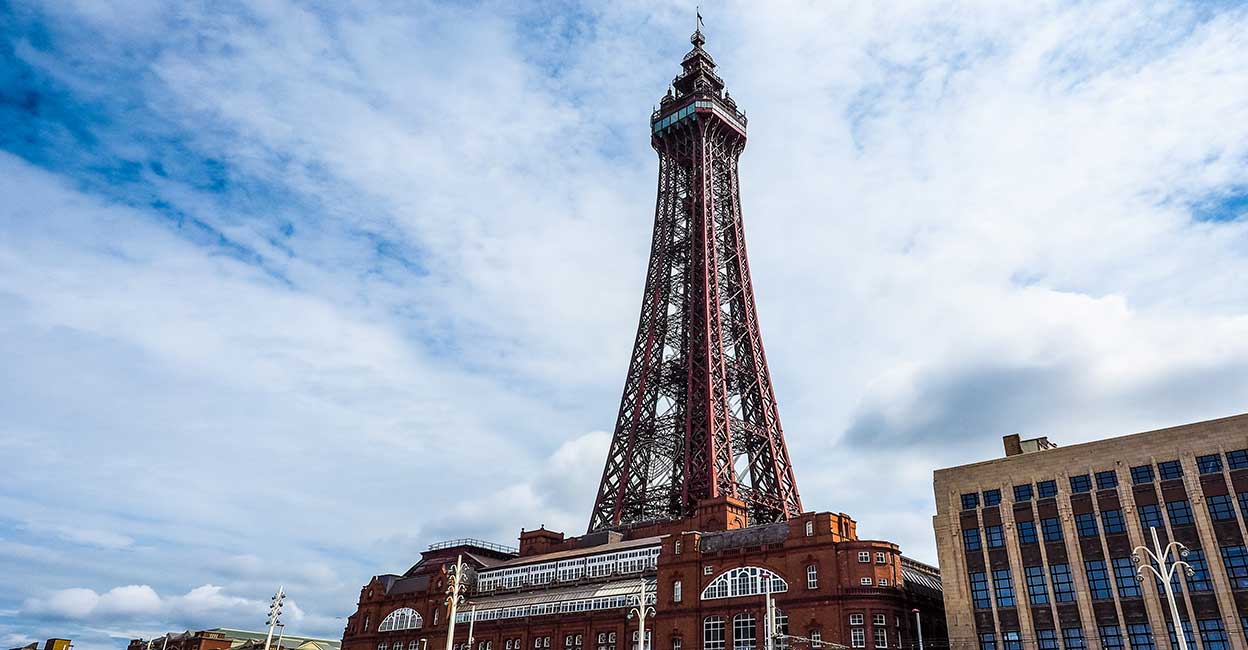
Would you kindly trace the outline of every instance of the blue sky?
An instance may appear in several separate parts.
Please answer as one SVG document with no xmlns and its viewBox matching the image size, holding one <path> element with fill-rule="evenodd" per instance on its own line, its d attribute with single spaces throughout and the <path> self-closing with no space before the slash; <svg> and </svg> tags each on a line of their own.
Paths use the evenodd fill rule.
<svg viewBox="0 0 1248 650">
<path fill-rule="evenodd" d="M 651 226 L 655 169 L 646 120 L 689 46 L 690 5 L 551 3 L 519 10 L 513 3 L 259 3 L 31 2 L 0 2 L 0 458 L 9 459 L 0 489 L 0 648 L 63 634 L 84 650 L 122 646 L 127 638 L 203 626 L 260 627 L 269 593 L 286 584 L 291 632 L 337 637 L 368 577 L 407 569 L 428 542 L 465 535 L 509 542 L 523 525 L 579 532 L 586 524 L 632 341 Z M 1248 67 L 1243 66 L 1248 13 L 1237 3 L 935 2 L 870 6 L 866 3 L 712 3 L 704 8 L 710 50 L 751 124 L 742 166 L 743 198 L 763 333 L 806 507 L 852 513 L 863 536 L 897 540 L 910 555 L 933 561 L 931 469 L 999 455 L 1001 435 L 1017 432 L 1066 443 L 1240 413 L 1248 395 Z"/>
</svg>

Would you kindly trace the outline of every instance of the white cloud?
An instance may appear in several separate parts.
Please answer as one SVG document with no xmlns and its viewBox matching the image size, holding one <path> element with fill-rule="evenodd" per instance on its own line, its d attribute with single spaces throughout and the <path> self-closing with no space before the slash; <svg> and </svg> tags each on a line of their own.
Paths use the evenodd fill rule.
<svg viewBox="0 0 1248 650">
<path fill-rule="evenodd" d="M 56 5 L 38 26 L 49 39 L 17 34 L 14 52 L 55 90 L 33 89 L 46 104 L 68 94 L 79 123 L 30 123 L 26 135 L 48 147 L 0 155 L 0 296 L 0 454 L 29 459 L 9 472 L 14 491 L 0 498 L 0 583 L 28 613 L 103 623 L 144 617 L 248 626 L 278 583 L 299 596 L 304 627 L 334 636 L 370 574 L 404 569 L 436 537 L 478 535 L 508 542 L 523 525 L 580 531 L 588 519 L 634 333 L 653 212 L 654 159 L 644 123 L 687 46 L 687 11 L 662 4 L 585 8 L 585 15 L 544 15 L 503 4 L 469 9 L 420 3 L 404 16 L 367 6 L 328 15 L 276 1 L 247 16 L 155 5 L 129 15 L 116 4 Z M 1242 10 L 1126 1 L 1090 5 L 981 3 L 725 6 L 707 16 L 710 52 L 751 121 L 741 186 L 763 333 L 805 506 L 853 514 L 864 535 L 898 540 L 909 554 L 932 560 L 930 469 L 998 454 L 1001 433 L 1048 434 L 1065 443 L 1242 411 L 1248 375 L 1246 223 L 1194 221 L 1192 212 L 1248 187 L 1248 68 L 1237 64 L 1248 17 Z M 78 586 L 132 585 L 98 593 Z"/>
</svg>

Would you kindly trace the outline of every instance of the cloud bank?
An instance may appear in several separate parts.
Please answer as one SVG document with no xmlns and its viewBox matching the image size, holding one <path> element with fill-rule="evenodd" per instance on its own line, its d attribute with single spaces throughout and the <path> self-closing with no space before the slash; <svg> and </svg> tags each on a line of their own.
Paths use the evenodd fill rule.
<svg viewBox="0 0 1248 650">
<path fill-rule="evenodd" d="M 655 166 L 645 122 L 688 47 L 689 12 L 666 4 L 367 4 L 225 3 L 209 8 L 134 1 L 39 3 L 19 1 L 0 7 L 0 413 L 0 456 L 13 459 L 0 492 L 0 640 L 11 645 L 66 634 L 83 650 L 121 647 L 127 638 L 199 626 L 259 627 L 269 594 L 284 583 L 301 613 L 294 633 L 338 637 L 368 576 L 407 569 L 428 542 L 470 535 L 508 542 L 523 525 L 578 531 L 586 524 L 634 333 L 652 219 Z M 724 5 L 706 10 L 709 47 L 752 129 L 742 162 L 743 201 L 762 329 L 806 507 L 852 513 L 863 535 L 892 539 L 917 558 L 932 561 L 930 470 L 998 455 L 1001 434 L 1049 435 L 1061 444 L 1238 413 L 1247 399 L 1248 70 L 1241 64 L 1248 14 L 1242 7 L 1205 3 L 945 2 L 916 5 Z"/>
</svg>

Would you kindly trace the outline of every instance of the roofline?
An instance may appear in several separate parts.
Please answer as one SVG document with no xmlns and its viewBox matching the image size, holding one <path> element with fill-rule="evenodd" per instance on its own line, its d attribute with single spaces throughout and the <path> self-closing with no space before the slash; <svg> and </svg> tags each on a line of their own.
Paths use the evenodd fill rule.
<svg viewBox="0 0 1248 650">
<path fill-rule="evenodd" d="M 1145 436 L 1168 432 L 1172 433 L 1195 427 L 1201 427 L 1213 424 L 1232 422 L 1242 420 L 1248 420 L 1248 412 L 1234 415 L 1160 428 L 1146 431 L 1113 436 L 1105 438 L 1029 452 L 1012 456 L 1005 456 L 949 467 L 934 470 L 934 475 L 956 471 L 980 466 L 1026 458 L 1034 458 L 1039 454 L 1057 454 L 1085 449 L 1091 446 L 1101 444 L 1108 441 Z"/>
</svg>

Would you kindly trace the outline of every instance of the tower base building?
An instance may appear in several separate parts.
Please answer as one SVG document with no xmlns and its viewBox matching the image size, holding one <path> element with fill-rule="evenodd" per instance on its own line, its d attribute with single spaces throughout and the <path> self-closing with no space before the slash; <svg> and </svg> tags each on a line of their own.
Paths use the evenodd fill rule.
<svg viewBox="0 0 1248 650">
<path fill-rule="evenodd" d="M 642 592 L 655 613 L 647 620 L 645 650 L 765 650 L 766 591 L 774 602 L 774 648 L 917 648 L 920 618 L 925 648 L 946 649 L 939 571 L 903 556 L 895 543 L 857 539 L 854 521 L 842 513 L 806 513 L 782 522 L 745 527 L 746 504 L 730 498 L 702 502 L 697 517 L 619 531 L 601 531 L 574 537 L 543 529 L 522 532 L 518 550 L 470 539 L 434 544 L 406 574 L 376 576 L 361 590 L 358 608 L 347 620 L 342 650 L 442 650 L 447 647 L 447 591 L 457 557 L 472 567 L 474 576 L 467 602 L 459 606 L 451 650 L 639 650 L 637 617 L 627 617 Z"/>
</svg>

